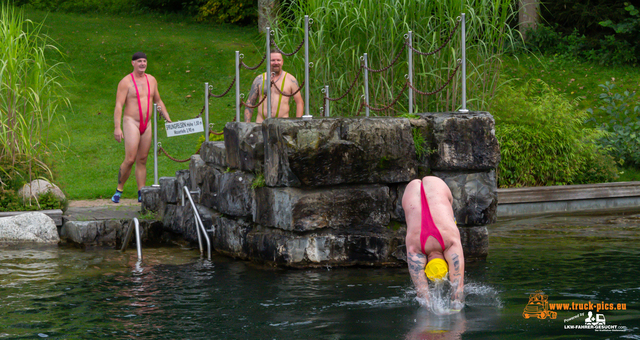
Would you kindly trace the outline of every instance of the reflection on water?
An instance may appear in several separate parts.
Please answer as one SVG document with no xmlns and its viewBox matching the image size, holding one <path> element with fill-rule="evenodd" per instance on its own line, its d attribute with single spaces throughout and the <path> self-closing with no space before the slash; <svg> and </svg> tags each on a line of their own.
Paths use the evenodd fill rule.
<svg viewBox="0 0 640 340">
<path fill-rule="evenodd" d="M 0 247 L 0 338 L 23 339 L 52 338 L 234 339 L 476 339 L 601 338 L 640 339 L 640 291 L 638 257 L 640 253 L 640 221 L 634 217 L 605 216 L 601 217 L 563 217 L 514 220 L 490 226 L 490 256 L 486 261 L 467 263 L 465 284 L 466 306 L 459 314 L 431 313 L 417 301 L 406 269 L 365 268 L 297 270 L 271 268 L 221 257 L 208 261 L 199 259 L 196 251 L 175 248 L 143 249 L 144 263 L 138 263 L 135 252 L 122 253 L 112 250 L 84 251 L 54 247 Z M 557 319 L 524 319 L 523 314 L 529 295 L 539 290 L 547 294 L 549 303 L 609 302 L 626 304 L 626 310 L 600 310 L 609 325 L 624 325 L 628 330 L 621 332 L 564 329 L 565 324 L 584 324 L 584 317 L 567 320 L 581 311 L 557 311 Z"/>
</svg>

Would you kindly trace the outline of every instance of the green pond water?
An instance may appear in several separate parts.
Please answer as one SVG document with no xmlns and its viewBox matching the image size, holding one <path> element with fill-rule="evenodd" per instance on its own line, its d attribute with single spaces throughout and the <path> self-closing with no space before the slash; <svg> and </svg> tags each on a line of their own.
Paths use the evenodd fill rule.
<svg viewBox="0 0 640 340">
<path fill-rule="evenodd" d="M 636 216 L 609 216 L 552 217 L 503 221 L 489 227 L 490 253 L 486 261 L 467 263 L 465 292 L 467 303 L 461 314 L 436 315 L 418 303 L 406 268 L 328 268 L 308 270 L 277 269 L 216 256 L 211 262 L 200 259 L 199 253 L 191 249 L 171 248 L 143 248 L 144 261 L 138 264 L 134 249 L 122 254 L 114 250 L 80 250 L 62 247 L 0 246 L 0 339 L 131 339 L 482 339 L 640 339 L 640 219 Z M 625 310 L 592 310 L 593 316 L 607 327 L 585 329 L 588 312 L 577 307 L 590 302 L 612 304 Z M 548 310 L 557 303 L 574 304 L 576 311 L 555 310 L 555 317 L 532 312 Z M 528 319 L 523 316 L 531 294 L 545 295 L 547 307 L 537 299 Z"/>
</svg>

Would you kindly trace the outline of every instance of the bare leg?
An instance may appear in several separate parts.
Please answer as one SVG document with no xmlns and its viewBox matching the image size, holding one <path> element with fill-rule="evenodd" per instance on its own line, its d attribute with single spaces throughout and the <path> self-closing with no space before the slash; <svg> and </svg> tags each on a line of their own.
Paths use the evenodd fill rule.
<svg viewBox="0 0 640 340">
<path fill-rule="evenodd" d="M 123 121 L 123 126 L 125 149 L 125 158 L 123 162 L 120 166 L 118 177 L 118 190 L 123 191 L 124 186 L 130 175 L 133 165 L 136 161 L 140 142 L 140 137 L 138 127 L 134 121 L 125 118 Z"/>
<path fill-rule="evenodd" d="M 145 132 L 141 138 L 140 141 L 137 152 L 136 164 L 136 168 L 135 173 L 137 185 L 139 190 L 146 185 L 146 174 L 147 176 L 146 164 L 150 147 L 152 143 L 152 139 L 151 124 L 149 124 Z"/>
</svg>

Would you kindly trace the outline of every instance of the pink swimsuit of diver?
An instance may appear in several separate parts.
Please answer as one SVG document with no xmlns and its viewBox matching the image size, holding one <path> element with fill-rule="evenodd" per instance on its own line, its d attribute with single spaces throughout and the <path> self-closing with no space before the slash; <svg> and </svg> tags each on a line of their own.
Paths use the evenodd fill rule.
<svg viewBox="0 0 640 340">
<path fill-rule="evenodd" d="M 142 110 L 140 99 L 140 97 L 133 73 L 131 73 L 131 75 L 136 91 L 137 98 L 138 102 L 140 119 L 140 124 L 139 128 L 141 136 L 145 131 L 149 120 L 150 88 L 148 78 L 146 74 L 145 75 L 145 76 L 147 83 L 148 94 L 147 99 L 148 99 L 146 121 L 144 120 Z"/>
<path fill-rule="evenodd" d="M 423 185 L 421 184 L 421 196 L 422 208 L 421 229 L 420 238 L 421 248 L 422 252 L 426 255 L 425 249 L 425 245 L 427 240 L 429 236 L 433 236 L 440 244 L 444 252 L 445 249 L 444 242 L 440 232 L 433 221 L 430 211 Z"/>
</svg>

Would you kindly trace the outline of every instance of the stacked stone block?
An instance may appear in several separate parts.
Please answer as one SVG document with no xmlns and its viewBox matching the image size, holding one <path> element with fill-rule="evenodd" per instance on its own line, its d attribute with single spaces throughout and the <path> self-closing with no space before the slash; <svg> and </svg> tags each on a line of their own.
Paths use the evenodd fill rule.
<svg viewBox="0 0 640 340">
<path fill-rule="evenodd" d="M 406 229 L 401 202 L 408 181 L 428 175 L 439 176 L 449 185 L 454 198 L 454 212 L 460 228 L 466 259 L 487 257 L 488 235 L 485 225 L 496 221 L 497 202 L 495 171 L 500 159 L 492 115 L 485 112 L 473 112 L 468 114 L 452 113 L 422 114 L 417 118 L 334 118 L 307 120 L 293 119 L 270 119 L 261 124 L 233 122 L 224 126 L 225 141 L 204 143 L 199 155 L 193 155 L 188 171 L 179 171 L 174 178 L 161 178 L 159 188 L 147 188 L 143 192 L 143 210 L 157 211 L 167 227 L 193 241 L 197 240 L 191 206 L 180 206 L 183 186 L 200 192 L 194 198 L 207 228 L 213 228 L 212 242 L 215 251 L 239 258 L 295 267 L 366 265 L 404 265 L 404 240 Z"/>
</svg>

